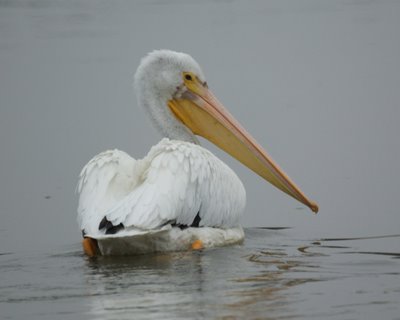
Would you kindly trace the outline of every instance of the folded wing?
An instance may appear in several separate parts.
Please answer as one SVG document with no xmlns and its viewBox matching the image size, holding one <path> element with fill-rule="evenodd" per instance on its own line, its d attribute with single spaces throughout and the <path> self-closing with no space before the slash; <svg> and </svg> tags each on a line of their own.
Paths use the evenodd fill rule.
<svg viewBox="0 0 400 320">
<path fill-rule="evenodd" d="M 230 168 L 204 148 L 190 143 L 165 139 L 154 147 L 145 158 L 141 160 L 121 161 L 117 166 L 115 162 L 110 161 L 92 170 L 88 163 L 87 173 L 83 173 L 83 188 L 80 183 L 81 196 L 80 207 L 82 217 L 89 213 L 97 218 L 90 220 L 97 232 L 100 221 L 104 219 L 115 226 L 121 225 L 126 229 L 153 230 L 158 229 L 167 224 L 190 225 L 199 218 L 199 226 L 227 227 L 237 226 L 245 204 L 245 191 L 240 181 Z"/>
</svg>

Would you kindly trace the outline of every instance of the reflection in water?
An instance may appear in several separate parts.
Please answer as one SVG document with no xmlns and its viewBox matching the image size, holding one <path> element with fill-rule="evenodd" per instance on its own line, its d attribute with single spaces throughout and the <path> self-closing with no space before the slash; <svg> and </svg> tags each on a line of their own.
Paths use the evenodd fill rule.
<svg viewBox="0 0 400 320">
<path fill-rule="evenodd" d="M 269 314 L 288 313 L 291 309 L 291 300 L 285 291 L 293 287 L 321 280 L 313 277 L 317 271 L 315 266 L 311 265 L 300 256 L 290 254 L 291 248 L 280 247 L 264 249 L 251 248 L 250 254 L 248 248 L 239 246 L 231 248 L 225 248 L 203 251 L 138 256 L 134 257 L 102 257 L 87 260 L 88 273 L 86 283 L 91 295 L 97 298 L 91 300 L 91 313 L 97 317 L 107 317 L 107 319 L 119 319 L 127 317 L 127 312 L 142 316 L 175 318 L 184 317 L 262 317 L 267 309 Z M 276 232 L 255 230 L 251 234 L 259 241 L 263 239 L 258 236 L 263 235 L 264 239 L 276 235 Z M 312 268 L 313 274 L 296 273 L 301 269 Z"/>
<path fill-rule="evenodd" d="M 336 319 L 349 318 L 374 318 L 381 314 L 393 319 L 398 310 L 399 282 L 399 254 L 394 250 L 389 250 L 390 246 L 399 247 L 400 236 L 357 239 L 317 240 L 294 240 L 291 236 L 293 230 L 246 229 L 246 240 L 242 246 L 220 248 L 209 250 L 123 257 L 100 257 L 92 259 L 83 256 L 78 245 L 63 250 L 59 248 L 56 255 L 34 252 L 24 255 L 12 253 L 0 255 L 0 309 L 5 318 L 16 319 L 55 319 L 67 314 L 76 319 L 179 319 L 196 318 L 229 319 L 280 319 L 284 318 L 303 319 L 332 317 Z"/>
<path fill-rule="evenodd" d="M 398 146 L 399 92 L 399 1 L 209 1 L 204 4 L 197 1 L 104 1 L 0 0 L 0 76 L 1 116 L 0 215 L 0 318 L 5 319 L 151 319 L 155 318 L 364 319 L 398 319 L 400 312 L 399 256 L 400 236 L 382 237 L 378 235 L 398 232 L 399 150 Z M 253 117 L 247 116 L 248 127 L 260 128 L 259 121 L 267 126 L 256 135 L 294 166 L 293 170 L 324 205 L 324 213 L 311 223 L 291 219 L 292 230 L 248 229 L 244 246 L 198 252 L 126 258 L 87 260 L 81 253 L 75 221 L 76 200 L 72 190 L 83 161 L 100 150 L 113 146 L 133 151 L 136 156 L 147 152 L 155 137 L 136 108 L 130 86 L 133 66 L 147 51 L 160 47 L 189 51 L 201 61 L 220 95 L 238 117 L 247 111 L 246 102 L 251 100 Z M 279 213 L 294 210 L 286 198 L 265 202 L 264 192 L 252 174 L 229 162 L 245 181 L 249 197 L 246 224 L 257 225 L 261 221 L 283 226 L 291 216 Z M 315 238 L 317 230 L 322 239 L 304 239 L 295 235 L 300 227 Z M 184 15 L 191 17 L 191 25 L 181 24 Z M 268 218 L 259 214 L 268 204 Z M 315 146 L 306 157 L 302 150 Z M 352 238 L 377 233 L 378 237 Z M 239 76 L 223 76 L 232 73 L 232 65 Z M 109 131 L 110 120 L 119 122 Z M 345 234 L 350 238 L 325 238 Z M 231 94 L 239 88 L 242 95 Z"/>
<path fill-rule="evenodd" d="M 348 239 L 337 239 L 338 245 L 331 240 L 297 241 L 283 237 L 285 230 L 272 230 L 252 229 L 246 231 L 247 239 L 244 246 L 231 247 L 202 251 L 160 254 L 129 257 L 101 257 L 94 259 L 87 259 L 86 288 L 89 292 L 90 314 L 93 318 L 118 319 L 127 319 L 133 316 L 144 318 L 220 318 L 229 319 L 252 318 L 271 319 L 284 317 L 307 318 L 313 315 L 319 317 L 330 315 L 341 316 L 359 312 L 360 305 L 345 305 L 346 310 L 341 310 L 340 296 L 331 297 L 336 282 L 348 281 L 350 286 L 354 286 L 354 279 L 370 276 L 370 266 L 378 262 L 364 261 L 358 258 L 358 263 L 352 266 L 352 256 L 368 251 L 355 251 L 352 245 L 341 245 L 341 241 L 352 242 Z M 316 307 L 306 309 L 309 299 L 316 299 L 313 295 L 322 296 L 324 300 L 329 299 L 332 308 Z M 390 300 L 364 302 L 363 306 L 392 304 Z M 371 289 L 354 291 L 352 287 L 351 294 L 367 294 Z M 385 274 L 382 265 L 378 274 Z M 385 236 L 373 240 L 384 240 Z M 390 293 L 398 292 L 396 287 Z M 394 274 L 392 269 L 386 274 Z M 378 256 L 387 253 L 377 252 Z"/>
<path fill-rule="evenodd" d="M 285 291 L 294 286 L 317 280 L 310 278 L 290 278 L 287 273 L 305 263 L 299 260 L 291 258 L 280 250 L 275 252 L 271 251 L 260 251 L 247 257 L 250 262 L 262 265 L 266 270 L 250 277 L 234 279 L 235 282 L 244 283 L 248 287 L 232 293 L 239 299 L 234 303 L 228 306 L 234 311 L 234 315 L 240 312 L 243 316 L 250 315 L 253 317 L 258 317 L 263 314 L 273 314 L 284 313 L 290 311 L 290 301 Z"/>
<path fill-rule="evenodd" d="M 178 316 L 182 312 L 190 312 L 190 310 L 185 311 L 186 306 L 190 306 L 193 296 L 201 297 L 204 291 L 203 284 L 203 257 L 201 252 L 185 252 L 181 253 L 173 253 L 135 256 L 136 257 L 101 257 L 94 259 L 87 259 L 87 265 L 90 271 L 86 278 L 90 294 L 99 294 L 98 299 L 92 300 L 91 308 L 94 315 L 115 319 L 129 318 L 131 314 L 140 313 L 156 315 L 161 316 L 177 314 Z M 197 299 L 196 314 L 201 314 L 203 299 Z"/>
</svg>

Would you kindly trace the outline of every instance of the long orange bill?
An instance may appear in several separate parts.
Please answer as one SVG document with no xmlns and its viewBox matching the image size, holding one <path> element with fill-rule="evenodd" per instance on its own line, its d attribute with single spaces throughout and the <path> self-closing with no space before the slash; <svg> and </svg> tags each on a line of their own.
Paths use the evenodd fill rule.
<svg viewBox="0 0 400 320">
<path fill-rule="evenodd" d="M 226 109 L 217 99 L 205 84 L 201 83 L 196 76 L 191 74 L 188 81 L 187 73 L 183 73 L 183 77 L 185 86 L 188 90 L 179 97 L 169 100 L 168 105 L 176 117 L 190 129 L 195 134 L 203 137 L 210 141 L 231 155 L 259 175 L 284 192 L 296 199 L 310 208 L 314 213 L 318 213 L 318 205 L 314 202 L 308 199 L 300 189 L 283 171 L 272 159 L 268 154 Z"/>
</svg>

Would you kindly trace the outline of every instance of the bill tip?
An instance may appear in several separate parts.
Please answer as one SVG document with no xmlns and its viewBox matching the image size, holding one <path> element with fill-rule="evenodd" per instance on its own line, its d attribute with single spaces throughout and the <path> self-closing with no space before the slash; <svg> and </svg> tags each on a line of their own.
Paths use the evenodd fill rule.
<svg viewBox="0 0 400 320">
<path fill-rule="evenodd" d="M 309 205 L 310 209 L 314 212 L 313 213 L 317 214 L 319 210 L 319 207 L 317 203 L 315 202 L 310 202 L 310 207 Z"/>
</svg>

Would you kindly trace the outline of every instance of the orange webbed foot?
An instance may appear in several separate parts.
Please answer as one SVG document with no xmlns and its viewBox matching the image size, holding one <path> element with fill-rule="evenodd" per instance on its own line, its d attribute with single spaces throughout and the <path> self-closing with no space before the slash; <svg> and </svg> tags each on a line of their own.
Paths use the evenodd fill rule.
<svg viewBox="0 0 400 320">
<path fill-rule="evenodd" d="M 204 248 L 203 243 L 202 241 L 198 239 L 199 240 L 195 240 L 191 245 L 191 249 L 194 250 L 199 250 Z"/>
<path fill-rule="evenodd" d="M 98 247 L 97 240 L 94 239 L 89 237 L 85 237 L 82 242 L 83 249 L 85 254 L 90 257 L 94 257 L 94 256 L 98 255 L 99 251 Z"/>
</svg>

